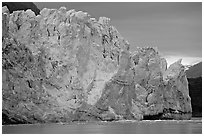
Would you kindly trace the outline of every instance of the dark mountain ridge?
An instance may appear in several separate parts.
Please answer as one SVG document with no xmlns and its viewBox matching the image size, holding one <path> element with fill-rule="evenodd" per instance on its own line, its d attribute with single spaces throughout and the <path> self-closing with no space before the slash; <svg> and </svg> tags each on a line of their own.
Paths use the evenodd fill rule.
<svg viewBox="0 0 204 136">
<path fill-rule="evenodd" d="M 201 62 L 199 63 L 198 63 L 190 67 L 189 68 L 186 72 L 187 78 L 193 78 L 202 77 L 202 62 Z"/>
<path fill-rule="evenodd" d="M 12 11 L 23 10 L 31 9 L 37 16 L 40 12 L 40 11 L 34 3 L 30 2 L 2 2 L 2 8 L 3 6 L 7 6 L 7 8 L 9 9 L 10 13 L 14 12 Z"/>
</svg>

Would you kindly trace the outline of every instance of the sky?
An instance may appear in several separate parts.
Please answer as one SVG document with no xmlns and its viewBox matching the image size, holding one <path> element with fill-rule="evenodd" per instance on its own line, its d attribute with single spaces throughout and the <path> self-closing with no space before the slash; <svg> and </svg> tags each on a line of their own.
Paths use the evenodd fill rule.
<svg viewBox="0 0 204 136">
<path fill-rule="evenodd" d="M 89 13 L 93 17 L 97 19 L 101 16 L 107 17 L 111 19 L 111 25 L 115 26 L 119 32 L 124 38 L 128 40 L 131 45 L 131 52 L 137 47 L 147 47 L 145 46 L 157 47 L 162 57 L 166 58 L 169 65 L 181 58 L 183 59 L 181 64 L 187 65 L 191 65 L 200 62 L 202 59 L 202 2 L 165 2 L 161 3 L 157 2 L 111 2 L 113 3 L 107 2 L 65 2 L 67 3 L 59 2 L 55 3 L 49 2 L 40 3 L 38 2 L 34 2 L 39 9 L 45 8 L 53 8 L 57 9 L 63 6 L 67 8 L 67 10 L 74 9 L 77 11 L 84 11 Z"/>
</svg>

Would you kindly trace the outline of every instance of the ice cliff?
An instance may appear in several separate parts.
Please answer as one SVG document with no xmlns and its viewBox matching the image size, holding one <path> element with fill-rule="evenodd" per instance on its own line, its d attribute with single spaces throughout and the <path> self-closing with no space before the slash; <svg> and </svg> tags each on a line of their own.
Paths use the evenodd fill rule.
<svg viewBox="0 0 204 136">
<path fill-rule="evenodd" d="M 80 11 L 70 10 L 68 11 L 63 7 L 57 10 L 44 8 L 37 17 L 31 10 L 21 11 L 14 11 L 11 15 L 5 6 L 2 9 L 2 103 L 3 123 L 38 123 L 61 122 L 107 120 L 121 120 L 125 119 L 132 120 L 153 119 L 190 119 L 192 110 L 191 105 L 191 99 L 189 96 L 188 82 L 186 78 L 185 69 L 180 60 L 172 64 L 167 70 L 167 63 L 165 59 L 161 57 L 156 49 L 150 47 L 142 48 L 137 48 L 134 53 L 129 51 L 130 44 L 121 36 L 115 27 L 111 25 L 109 18 L 101 17 L 98 20 L 92 17 L 87 13 Z"/>
</svg>

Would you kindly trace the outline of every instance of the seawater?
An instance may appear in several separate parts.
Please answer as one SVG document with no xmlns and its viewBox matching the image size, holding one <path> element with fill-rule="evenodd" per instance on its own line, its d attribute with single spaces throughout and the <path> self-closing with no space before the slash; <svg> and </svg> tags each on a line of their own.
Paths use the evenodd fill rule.
<svg viewBox="0 0 204 136">
<path fill-rule="evenodd" d="M 202 132 L 202 118 L 194 118 L 191 120 L 153 120 L 133 121 L 131 120 L 111 122 L 78 122 L 67 124 L 63 123 L 51 124 L 43 124 L 23 125 L 6 125 L 2 126 L 2 133 L 5 134 L 184 134 L 188 133 L 197 134 L 201 134 Z"/>
</svg>

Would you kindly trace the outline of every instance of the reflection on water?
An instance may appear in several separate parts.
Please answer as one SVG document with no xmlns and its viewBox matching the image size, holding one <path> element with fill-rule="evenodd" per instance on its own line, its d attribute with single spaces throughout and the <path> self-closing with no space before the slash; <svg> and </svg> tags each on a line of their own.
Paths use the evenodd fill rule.
<svg viewBox="0 0 204 136">
<path fill-rule="evenodd" d="M 163 121 L 165 120 L 147 121 L 129 121 L 107 122 L 95 122 L 83 123 L 61 124 L 45 124 L 25 125 L 21 125 L 3 126 L 2 129 L 3 134 L 9 133 L 13 133 L 17 134 L 21 133 L 32 134 L 41 134 L 46 133 L 46 134 L 50 133 L 51 134 L 68 133 L 73 134 L 73 133 L 77 134 L 84 133 L 105 134 L 103 133 L 110 134 L 121 134 L 146 133 L 146 134 L 150 133 L 154 134 L 155 133 L 186 133 L 202 133 L 202 120 L 201 118 L 197 119 L 181 121 L 169 120 Z"/>
</svg>

